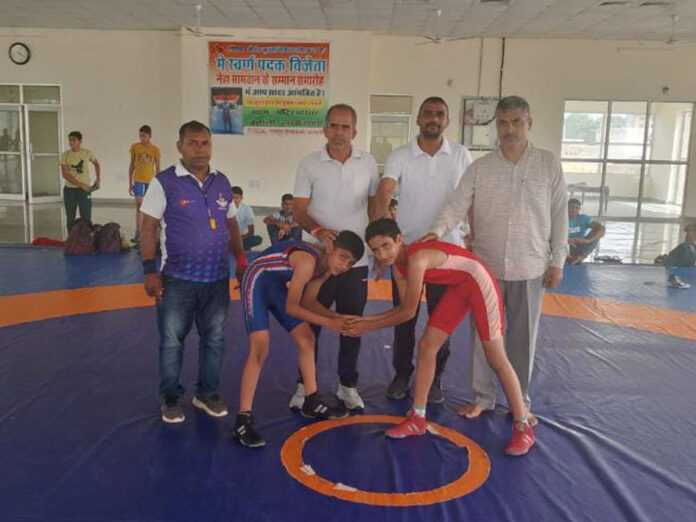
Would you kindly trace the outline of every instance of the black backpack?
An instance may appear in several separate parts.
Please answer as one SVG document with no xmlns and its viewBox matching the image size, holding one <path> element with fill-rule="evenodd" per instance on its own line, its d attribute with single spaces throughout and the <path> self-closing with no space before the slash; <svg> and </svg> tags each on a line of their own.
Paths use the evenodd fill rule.
<svg viewBox="0 0 696 522">
<path fill-rule="evenodd" d="M 75 222 L 69 232 L 68 237 L 65 243 L 64 252 L 65 255 L 90 255 L 95 253 L 95 240 L 93 227 L 91 221 L 83 218 L 79 218 Z"/>
<path fill-rule="evenodd" d="M 98 253 L 117 253 L 121 251 L 122 243 L 120 232 L 120 225 L 114 222 L 110 222 L 98 228 L 95 233 L 95 246 Z"/>
</svg>

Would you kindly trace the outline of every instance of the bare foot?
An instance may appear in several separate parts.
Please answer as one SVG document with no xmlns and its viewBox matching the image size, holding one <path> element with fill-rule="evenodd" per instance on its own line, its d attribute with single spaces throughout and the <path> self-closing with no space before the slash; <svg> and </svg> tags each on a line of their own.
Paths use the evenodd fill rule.
<svg viewBox="0 0 696 522">
<path fill-rule="evenodd" d="M 457 412 L 459 416 L 463 416 L 470 419 L 476 418 L 486 410 L 483 407 L 477 404 L 469 404 L 458 408 Z"/>
</svg>

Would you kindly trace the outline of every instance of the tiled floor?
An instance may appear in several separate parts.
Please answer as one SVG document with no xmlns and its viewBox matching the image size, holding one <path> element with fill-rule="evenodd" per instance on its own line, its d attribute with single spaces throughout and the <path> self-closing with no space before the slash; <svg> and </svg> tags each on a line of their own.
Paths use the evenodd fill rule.
<svg viewBox="0 0 696 522">
<path fill-rule="evenodd" d="M 65 216 L 62 203 L 49 203 L 28 205 L 20 202 L 12 202 L 0 201 L 0 243 L 30 243 L 34 237 L 48 237 L 54 239 L 63 239 L 67 236 Z M 127 238 L 133 237 L 135 230 L 135 212 L 133 203 L 129 202 L 117 203 L 112 202 L 104 203 L 93 200 L 92 222 L 103 224 L 109 222 L 116 222 L 120 224 L 122 235 Z M 270 245 L 263 219 L 267 215 L 276 210 L 266 207 L 254 207 L 255 219 L 255 233 L 263 237 L 263 243 L 254 250 L 261 250 Z"/>
<path fill-rule="evenodd" d="M 633 259 L 634 238 L 636 227 L 635 223 L 605 220 L 607 231 L 605 238 L 601 241 L 597 254 L 603 256 L 617 256 L 627 263 L 635 262 L 652 264 L 656 256 L 667 252 L 683 240 L 679 225 L 674 223 L 644 223 L 639 225 L 635 259 Z M 65 236 L 65 217 L 62 203 L 51 203 L 30 205 L 19 202 L 0 202 L 0 243 L 29 243 L 33 238 L 41 236 L 62 240 Z M 123 234 L 127 239 L 133 236 L 135 228 L 134 208 L 131 202 L 116 203 L 112 202 L 104 203 L 94 200 L 93 205 L 93 222 L 100 223 L 115 221 L 121 225 Z M 270 245 L 263 218 L 276 210 L 268 207 L 254 207 L 255 217 L 255 232 L 263 238 L 263 243 L 254 250 L 261 250 Z"/>
</svg>

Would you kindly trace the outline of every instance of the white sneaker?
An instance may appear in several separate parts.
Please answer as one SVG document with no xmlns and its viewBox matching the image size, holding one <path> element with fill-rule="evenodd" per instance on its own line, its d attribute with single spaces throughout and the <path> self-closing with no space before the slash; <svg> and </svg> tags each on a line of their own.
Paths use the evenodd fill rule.
<svg viewBox="0 0 696 522">
<path fill-rule="evenodd" d="M 364 404 L 363 400 L 358 393 L 357 388 L 353 387 L 349 387 L 339 384 L 336 394 L 337 398 L 344 402 L 345 407 L 350 410 L 357 409 L 364 409 Z"/>
<path fill-rule="evenodd" d="M 682 278 L 677 275 L 671 275 L 669 278 L 669 284 L 672 288 L 681 289 L 687 289 L 691 287 L 691 285 L 683 280 Z"/>
<path fill-rule="evenodd" d="M 305 388 L 303 383 L 298 383 L 295 393 L 292 397 L 289 403 L 289 407 L 294 410 L 301 410 L 304 404 L 306 392 L 305 393 Z"/>
</svg>

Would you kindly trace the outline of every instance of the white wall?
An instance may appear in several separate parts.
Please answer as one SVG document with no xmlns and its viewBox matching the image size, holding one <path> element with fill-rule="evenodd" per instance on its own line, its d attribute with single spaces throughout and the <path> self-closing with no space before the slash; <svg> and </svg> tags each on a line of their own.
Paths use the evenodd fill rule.
<svg viewBox="0 0 696 522">
<path fill-rule="evenodd" d="M 127 180 L 130 144 L 138 140 L 138 129 L 144 123 L 150 124 L 153 129 L 153 140 L 162 150 L 164 162 L 173 162 L 177 157 L 175 146 L 176 134 L 181 117 L 181 39 L 177 34 L 162 32 L 67 30 L 22 30 L 6 29 L 1 32 L 17 36 L 0 36 L 0 83 L 45 83 L 58 84 L 62 86 L 64 139 L 61 148 L 68 149 L 67 134 L 72 130 L 80 130 L 84 135 L 83 146 L 95 153 L 102 165 L 102 189 L 94 194 L 94 198 L 128 198 Z M 22 41 L 29 45 L 32 55 L 30 62 L 23 66 L 14 65 L 9 60 L 6 50 L 11 42 Z"/>
<path fill-rule="evenodd" d="M 104 163 L 104 190 L 94 196 L 124 198 L 128 147 L 136 138 L 137 127 L 146 121 L 154 127 L 154 141 L 163 148 L 165 165 L 175 160 L 176 129 L 184 121 L 193 118 L 208 122 L 207 39 L 162 32 L 25 30 L 3 30 L 3 34 L 18 32 L 19 36 L 0 36 L 0 49 L 19 39 L 28 42 L 34 55 L 29 65 L 22 67 L 11 65 L 5 53 L 0 53 L 0 83 L 25 82 L 60 83 L 64 90 L 64 131 L 76 128 L 85 132 L 85 146 L 95 151 Z M 503 94 L 520 94 L 530 100 L 534 121 L 532 137 L 537 146 L 560 152 L 564 99 L 586 99 L 696 101 L 696 68 L 687 66 L 696 62 L 696 45 L 677 44 L 672 52 L 638 51 L 618 51 L 618 47 L 638 47 L 630 43 L 558 40 L 507 40 Z M 482 75 L 478 78 L 480 39 L 421 46 L 421 38 L 372 36 L 366 33 L 338 31 L 233 30 L 233 40 L 331 41 L 330 103 L 345 102 L 354 105 L 359 116 L 357 147 L 366 148 L 370 94 L 408 94 L 414 96 L 414 112 L 423 97 L 441 94 L 448 102 L 452 112 L 448 138 L 460 139 L 461 97 L 471 95 L 497 96 L 498 92 L 501 41 L 488 39 L 483 41 Z M 281 193 L 291 190 L 298 159 L 323 145 L 322 137 L 214 136 L 214 163 L 245 189 L 246 201 L 258 205 L 276 205 Z M 691 169 L 687 189 L 687 215 L 696 216 L 696 169 Z M 669 94 L 662 94 L 662 86 L 669 86 Z M 259 188 L 249 187 L 252 181 L 258 182 Z"/>
</svg>

